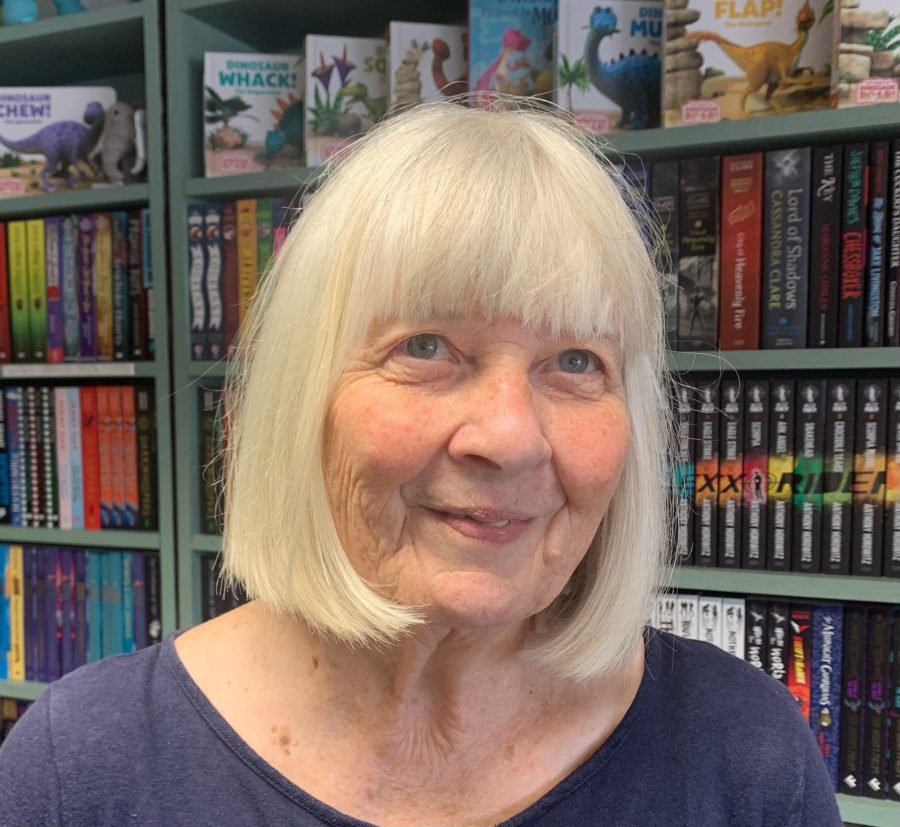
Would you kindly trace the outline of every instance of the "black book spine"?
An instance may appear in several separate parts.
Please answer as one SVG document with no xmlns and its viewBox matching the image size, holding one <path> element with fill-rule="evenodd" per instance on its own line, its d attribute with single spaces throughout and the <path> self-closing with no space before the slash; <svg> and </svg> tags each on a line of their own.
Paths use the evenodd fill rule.
<svg viewBox="0 0 900 827">
<path fill-rule="evenodd" d="M 813 183 L 811 195 L 811 222 L 810 237 L 811 265 L 810 270 L 809 333 L 808 346 L 817 348 L 838 346 L 838 302 L 840 267 L 840 224 L 842 149 L 840 145 L 813 148 Z"/>
<path fill-rule="evenodd" d="M 145 582 L 146 594 L 146 606 L 147 638 L 148 643 L 152 644 L 161 642 L 162 638 L 160 581 L 160 562 L 158 554 L 147 554 L 145 559 L 146 563 L 146 578 Z"/>
<path fill-rule="evenodd" d="M 719 457 L 719 396 L 717 380 L 713 379 L 699 384 L 697 390 L 699 405 L 697 416 L 697 430 L 696 485 L 695 498 L 696 506 L 695 529 L 695 565 L 715 566 L 717 562 L 717 520 Z"/>
<path fill-rule="evenodd" d="M 791 537 L 791 527 L 794 463 L 794 430 L 795 409 L 793 381 L 778 381 L 770 383 L 770 407 L 772 414 L 770 421 L 767 534 L 767 568 L 771 570 L 790 570 L 789 544 Z"/>
<path fill-rule="evenodd" d="M 884 575 L 892 577 L 900 577 L 900 378 L 894 378 L 889 381 L 889 392 L 886 445 L 885 511 L 884 532 Z M 900 661 L 896 667 L 900 673 Z"/>
<path fill-rule="evenodd" d="M 840 773 L 839 792 L 862 796 L 863 760 L 862 745 L 866 706 L 866 610 L 864 606 L 849 604 L 844 608 L 844 649 L 842 661 L 842 702 L 840 728 Z"/>
<path fill-rule="evenodd" d="M 890 723 L 889 730 L 889 761 L 888 796 L 891 800 L 900 802 L 900 606 L 893 606 L 891 612 L 892 633 L 891 638 L 891 690 L 888 694 Z"/>
<path fill-rule="evenodd" d="M 781 600 L 773 599 L 768 602 L 767 631 L 767 670 L 770 675 L 787 686 L 788 670 L 787 665 L 789 634 L 789 604 Z"/>
<path fill-rule="evenodd" d="M 212 620 L 215 616 L 215 599 L 214 594 L 215 584 L 214 577 L 215 579 L 214 568 L 215 554 L 211 553 L 201 555 L 200 562 L 201 584 L 201 612 L 203 621 Z"/>
<path fill-rule="evenodd" d="M 861 347 L 864 339 L 863 332 L 864 310 L 863 301 L 866 264 L 867 194 L 867 173 L 868 145 L 864 143 L 856 143 L 845 146 L 842 197 L 841 260 L 839 318 L 839 347 Z"/>
<path fill-rule="evenodd" d="M 853 498 L 852 489 L 854 455 L 856 380 L 828 379 L 826 391 L 825 459 L 823 494 L 824 552 L 822 568 L 825 573 L 846 575 L 850 573 Z"/>
<path fill-rule="evenodd" d="M 678 345 L 678 272 L 679 230 L 678 214 L 679 192 L 679 170 L 677 161 L 661 161 L 652 163 L 650 181 L 650 196 L 664 237 L 666 258 L 658 263 L 658 268 L 663 277 L 662 292 L 665 311 L 665 326 L 667 343 L 670 349 L 676 349 Z"/>
<path fill-rule="evenodd" d="M 677 454 L 674 466 L 674 482 L 677 512 L 676 519 L 675 554 L 677 560 L 682 564 L 692 564 L 694 560 L 694 516 L 695 454 L 696 444 L 694 432 L 694 398 L 693 389 L 689 386 L 681 384 L 676 389 L 677 445 Z"/>
<path fill-rule="evenodd" d="M 881 346 L 884 342 L 884 308 L 886 228 L 889 168 L 889 141 L 879 141 L 871 144 L 869 162 L 869 197 L 867 234 L 868 248 L 867 253 L 864 342 L 866 346 Z"/>
<path fill-rule="evenodd" d="M 867 610 L 867 673 L 866 710 L 864 740 L 864 772 L 863 795 L 879 799 L 886 797 L 888 763 L 887 759 L 888 735 L 888 699 L 886 693 L 889 684 L 890 630 L 891 622 L 890 607 L 886 605 L 872 605 Z"/>
<path fill-rule="evenodd" d="M 793 529 L 792 570 L 810 572 L 821 572 L 822 511 L 823 507 L 824 426 L 823 408 L 825 403 L 825 380 L 798 380 L 796 397 L 795 472 L 793 482 Z"/>
<path fill-rule="evenodd" d="M 140 528 L 145 529 L 152 529 L 156 527 L 158 518 L 155 482 L 157 478 L 157 453 L 155 415 L 152 394 L 149 389 L 138 387 L 136 391 L 136 421 L 138 460 L 138 483 Z"/>
<path fill-rule="evenodd" d="M 887 380 L 862 380 L 858 382 L 856 451 L 853 484 L 853 545 L 854 555 L 851 564 L 851 572 L 858 575 L 881 576 L 883 559 L 885 456 L 887 420 Z"/>
<path fill-rule="evenodd" d="M 744 402 L 741 390 L 741 379 L 726 379 L 721 385 L 721 400 L 718 502 L 718 565 L 722 567 L 737 568 L 741 562 L 742 477 L 743 465 Z"/>
<path fill-rule="evenodd" d="M 752 569 L 764 569 L 766 565 L 767 514 L 769 431 L 769 381 L 752 379 L 746 382 L 744 422 L 745 427 L 742 478 L 743 506 L 742 529 L 742 567 Z"/>
</svg>

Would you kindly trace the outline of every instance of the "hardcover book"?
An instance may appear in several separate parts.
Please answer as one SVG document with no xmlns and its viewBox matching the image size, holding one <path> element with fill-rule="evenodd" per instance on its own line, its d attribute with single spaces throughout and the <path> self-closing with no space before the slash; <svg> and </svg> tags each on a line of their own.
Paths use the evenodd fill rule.
<svg viewBox="0 0 900 827">
<path fill-rule="evenodd" d="M 840 25 L 834 25 L 832 68 L 832 86 L 835 105 L 840 108 L 882 103 L 898 102 L 897 50 L 900 45 L 900 32 L 896 25 L 896 5 L 881 0 L 838 0 L 834 5 L 840 16 Z"/>
<path fill-rule="evenodd" d="M 391 21 L 388 30 L 388 50 L 389 56 L 388 77 L 390 112 L 396 112 L 424 101 L 434 101 L 468 92 L 468 32 L 464 26 L 442 25 L 427 23 Z"/>
</svg>

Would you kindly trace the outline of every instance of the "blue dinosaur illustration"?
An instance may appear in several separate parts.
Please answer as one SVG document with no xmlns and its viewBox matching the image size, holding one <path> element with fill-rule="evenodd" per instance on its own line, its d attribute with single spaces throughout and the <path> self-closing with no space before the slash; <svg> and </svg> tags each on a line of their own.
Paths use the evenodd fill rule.
<svg viewBox="0 0 900 827">
<path fill-rule="evenodd" d="M 40 174 L 42 186 L 49 193 L 56 188 L 49 180 L 49 176 L 61 176 L 70 188 L 74 188 L 76 183 L 69 170 L 74 167 L 82 180 L 89 180 L 83 169 L 79 167 L 79 162 L 90 164 L 90 160 L 102 132 L 105 114 L 103 106 L 97 102 L 89 102 L 83 116 L 84 124 L 73 121 L 65 121 L 49 124 L 30 136 L 19 140 L 8 139 L 0 135 L 0 142 L 15 152 L 45 155 L 46 162 Z"/>
<path fill-rule="evenodd" d="M 266 133 L 264 157 L 268 162 L 286 146 L 291 145 L 299 149 L 302 144 L 304 129 L 304 115 L 303 102 L 292 95 L 287 100 L 277 99 L 280 111 L 272 110 L 273 116 L 277 116 L 275 129 Z"/>
<path fill-rule="evenodd" d="M 591 83 L 603 94 L 616 103 L 622 110 L 622 117 L 616 128 L 640 129 L 660 126 L 660 89 L 661 67 L 659 56 L 642 50 L 639 54 L 632 49 L 627 56 L 620 54 L 618 59 L 604 63 L 599 56 L 599 49 L 602 39 L 618 32 L 616 15 L 611 8 L 596 7 L 591 15 L 585 45 L 585 59 Z"/>
</svg>

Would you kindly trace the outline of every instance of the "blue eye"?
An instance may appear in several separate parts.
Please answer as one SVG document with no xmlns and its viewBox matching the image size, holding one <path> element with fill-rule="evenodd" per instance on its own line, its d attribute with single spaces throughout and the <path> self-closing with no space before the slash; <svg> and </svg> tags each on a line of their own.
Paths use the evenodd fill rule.
<svg viewBox="0 0 900 827">
<path fill-rule="evenodd" d="M 440 351 L 442 344 L 441 338 L 434 334 L 423 333 L 413 336 L 405 340 L 403 344 L 403 348 L 408 355 L 418 359 L 433 359 Z"/>
<path fill-rule="evenodd" d="M 575 349 L 571 349 L 560 354 L 558 358 L 558 362 L 561 369 L 565 372 L 576 374 L 585 373 L 591 369 L 598 366 L 596 357 L 587 351 Z"/>
</svg>

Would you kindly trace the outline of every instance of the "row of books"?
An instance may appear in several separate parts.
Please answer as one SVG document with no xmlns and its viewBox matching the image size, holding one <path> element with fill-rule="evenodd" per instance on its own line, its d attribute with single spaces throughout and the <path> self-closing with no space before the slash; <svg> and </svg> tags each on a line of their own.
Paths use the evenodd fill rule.
<svg viewBox="0 0 900 827">
<path fill-rule="evenodd" d="M 0 362 L 78 362 L 142 360 L 154 357 L 152 272 L 150 264 L 150 218 L 148 209 L 61 215 L 0 223 Z"/>
<path fill-rule="evenodd" d="M 786 149 L 722 157 L 655 162 L 647 167 L 637 164 L 625 169 L 625 178 L 644 191 L 664 226 L 670 261 L 661 263 L 672 275 L 665 286 L 666 326 L 670 347 L 679 350 L 900 346 L 900 140 Z"/>
<path fill-rule="evenodd" d="M 0 745 L 1 745 L 18 719 L 22 717 L 32 702 L 3 697 L 0 697 Z"/>
<path fill-rule="evenodd" d="M 193 360 L 219 359 L 229 355 L 229 349 L 248 310 L 259 281 L 269 261 L 284 242 L 294 212 L 286 200 L 270 198 L 258 198 L 224 202 L 189 205 L 187 218 L 189 259 L 188 282 L 190 298 L 191 340 L 191 355 Z"/>
<path fill-rule="evenodd" d="M 50 682 L 86 663 L 111 655 L 136 651 L 161 639 L 161 613 L 159 559 L 157 554 L 126 551 L 99 551 L 70 548 L 10 545 L 0 545 L 0 570 L 4 575 L 0 583 L 0 679 Z"/>
<path fill-rule="evenodd" d="M 677 453 L 673 465 L 673 482 L 677 505 L 675 552 L 680 562 L 704 566 L 900 577 L 900 379 L 788 379 L 784 380 L 700 378 L 676 388 Z"/>
<path fill-rule="evenodd" d="M 2 387 L 0 410 L 0 522 L 20 526 L 72 529 L 153 529 L 157 521 L 155 414 L 150 386 L 119 385 L 63 386 L 26 385 Z"/>
<path fill-rule="evenodd" d="M 201 617 L 204 622 L 219 616 L 247 602 L 247 596 L 241 588 L 234 589 L 226 588 L 221 578 L 221 558 L 215 553 L 205 553 L 200 555 L 201 575 L 200 585 L 201 607 Z"/>
<path fill-rule="evenodd" d="M 664 595 L 658 600 L 653 619 L 654 627 L 684 637 L 708 641 L 745 660 L 787 685 L 812 729 L 836 792 L 900 801 L 900 605 L 848 603 L 821 603 L 751 596 L 741 597 L 681 593 Z"/>
<path fill-rule="evenodd" d="M 224 420 L 226 412 L 222 403 L 223 391 L 220 385 L 201 386 L 198 392 L 199 412 L 199 450 L 200 532 L 208 534 L 220 534 L 223 528 L 224 506 L 223 456 L 224 444 Z"/>
</svg>

